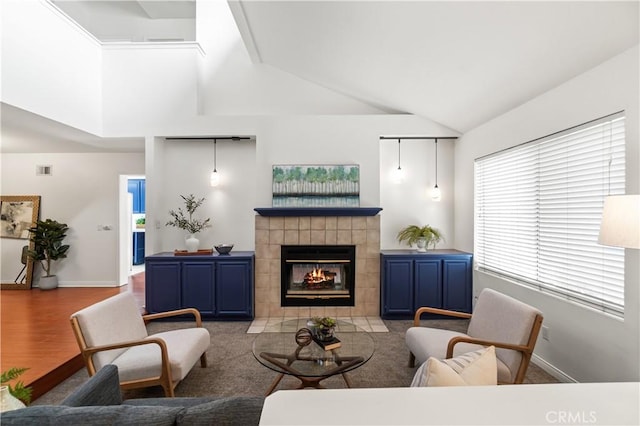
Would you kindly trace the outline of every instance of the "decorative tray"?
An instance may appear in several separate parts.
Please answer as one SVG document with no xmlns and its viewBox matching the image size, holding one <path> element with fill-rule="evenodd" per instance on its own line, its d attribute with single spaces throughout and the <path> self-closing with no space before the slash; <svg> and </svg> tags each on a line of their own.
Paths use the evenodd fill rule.
<svg viewBox="0 0 640 426">
<path fill-rule="evenodd" d="M 201 249 L 194 252 L 189 252 L 186 250 L 175 250 L 174 253 L 175 256 L 179 256 L 200 255 L 212 255 L 213 253 L 213 249 Z"/>
</svg>

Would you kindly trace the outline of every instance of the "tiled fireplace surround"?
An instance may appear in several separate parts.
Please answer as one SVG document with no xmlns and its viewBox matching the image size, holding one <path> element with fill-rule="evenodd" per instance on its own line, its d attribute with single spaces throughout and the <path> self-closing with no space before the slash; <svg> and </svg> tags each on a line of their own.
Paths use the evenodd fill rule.
<svg viewBox="0 0 640 426">
<path fill-rule="evenodd" d="M 276 317 L 307 317 L 316 316 L 350 317 L 380 316 L 380 216 L 288 216 L 284 217 L 255 215 L 255 314 L 257 318 Z M 355 307 L 282 307 L 280 286 L 281 276 L 281 245 L 356 245 Z"/>
</svg>

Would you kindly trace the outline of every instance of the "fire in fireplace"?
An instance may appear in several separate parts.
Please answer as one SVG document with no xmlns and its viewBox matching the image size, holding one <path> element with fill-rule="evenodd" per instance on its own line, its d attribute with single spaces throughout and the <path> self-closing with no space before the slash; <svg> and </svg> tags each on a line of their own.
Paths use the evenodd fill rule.
<svg viewBox="0 0 640 426">
<path fill-rule="evenodd" d="M 355 284 L 355 246 L 283 246 L 281 248 L 281 306 L 354 306 Z"/>
</svg>

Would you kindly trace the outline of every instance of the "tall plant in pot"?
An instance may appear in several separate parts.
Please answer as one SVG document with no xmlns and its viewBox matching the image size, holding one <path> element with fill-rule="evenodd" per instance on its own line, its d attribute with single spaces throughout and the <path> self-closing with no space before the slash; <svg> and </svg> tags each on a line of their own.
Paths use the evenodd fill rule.
<svg viewBox="0 0 640 426">
<path fill-rule="evenodd" d="M 439 230 L 428 225 L 423 226 L 413 225 L 409 225 L 398 232 L 397 238 L 399 242 L 406 242 L 406 244 L 410 246 L 416 244 L 419 252 L 425 252 L 430 245 L 435 249 L 437 243 L 445 239 L 444 238 Z"/>
<path fill-rule="evenodd" d="M 172 226 L 187 231 L 187 236 L 185 242 L 188 252 L 194 252 L 198 250 L 199 245 L 199 241 L 196 236 L 197 233 L 211 226 L 209 217 L 203 220 L 194 218 L 193 216 L 195 212 L 202 204 L 205 200 L 205 198 L 196 199 L 194 195 L 192 194 L 186 196 L 180 195 L 185 204 L 186 215 L 182 208 L 178 208 L 178 211 L 170 210 L 169 214 L 173 219 L 167 222 L 165 226 Z"/>
<path fill-rule="evenodd" d="M 28 250 L 27 255 L 35 261 L 39 261 L 42 266 L 44 273 L 39 282 L 39 288 L 44 290 L 57 288 L 58 284 L 58 277 L 50 272 L 53 262 L 67 257 L 67 253 L 70 246 L 62 243 L 69 228 L 66 224 L 51 219 L 47 219 L 43 221 L 37 221 L 35 225 L 29 229 L 30 235 L 30 240 L 33 244 L 33 250 Z"/>
</svg>

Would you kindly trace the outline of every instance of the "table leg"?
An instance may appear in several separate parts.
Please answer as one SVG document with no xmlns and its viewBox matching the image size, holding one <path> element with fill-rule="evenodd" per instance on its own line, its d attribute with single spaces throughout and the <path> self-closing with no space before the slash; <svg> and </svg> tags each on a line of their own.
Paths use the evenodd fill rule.
<svg viewBox="0 0 640 426">
<path fill-rule="evenodd" d="M 352 388 L 352 384 L 351 381 L 348 376 L 347 373 L 342 373 L 342 376 L 348 388 Z"/>
<path fill-rule="evenodd" d="M 274 380 L 271 385 L 267 392 L 266 392 L 265 396 L 268 396 L 273 392 L 284 376 L 283 372 L 282 374 L 281 372 Z"/>
</svg>

